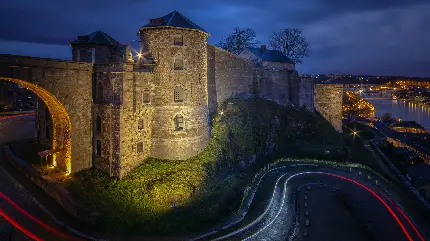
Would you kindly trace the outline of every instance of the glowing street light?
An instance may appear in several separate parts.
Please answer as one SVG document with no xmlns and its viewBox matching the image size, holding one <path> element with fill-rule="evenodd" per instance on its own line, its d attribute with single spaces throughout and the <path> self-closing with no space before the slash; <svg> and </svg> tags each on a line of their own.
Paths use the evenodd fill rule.
<svg viewBox="0 0 430 241">
<path fill-rule="evenodd" d="M 143 56 L 141 55 L 143 54 L 139 53 L 137 54 L 138 58 L 141 58 Z"/>
</svg>

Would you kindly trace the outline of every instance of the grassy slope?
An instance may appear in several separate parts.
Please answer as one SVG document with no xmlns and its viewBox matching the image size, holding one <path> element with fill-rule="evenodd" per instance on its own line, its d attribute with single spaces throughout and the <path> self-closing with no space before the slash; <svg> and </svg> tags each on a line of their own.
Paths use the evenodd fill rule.
<svg viewBox="0 0 430 241">
<path fill-rule="evenodd" d="M 298 110 L 261 99 L 254 100 L 234 100 L 221 106 L 219 112 L 212 121 L 212 136 L 206 148 L 198 155 L 185 161 L 171 161 L 148 158 L 126 177 L 118 181 L 97 170 L 87 170 L 77 173 L 69 184 L 69 188 L 76 197 L 90 204 L 94 210 L 102 215 L 97 227 L 104 231 L 136 233 L 185 233 L 203 229 L 236 211 L 242 198 L 244 189 L 258 169 L 279 157 L 305 157 L 310 158 L 344 160 L 344 145 L 341 138 L 327 122 L 317 115 L 303 110 Z M 271 143 L 267 141 L 270 134 L 275 152 L 269 155 L 264 155 Z M 257 160 L 252 163 L 248 162 L 253 154 L 257 154 Z M 177 199 L 176 207 L 173 212 L 170 205 Z M 278 125 L 275 120 L 275 115 L 279 121 Z"/>
</svg>

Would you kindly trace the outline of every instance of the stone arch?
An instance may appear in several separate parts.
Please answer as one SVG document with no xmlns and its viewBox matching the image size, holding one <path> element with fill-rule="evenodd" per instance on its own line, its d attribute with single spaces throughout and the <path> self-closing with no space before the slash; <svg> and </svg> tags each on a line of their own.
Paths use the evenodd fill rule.
<svg viewBox="0 0 430 241">
<path fill-rule="evenodd" d="M 69 174 L 71 173 L 71 123 L 69 115 L 67 111 L 61 102 L 51 93 L 42 87 L 24 80 L 13 78 L 1 77 L 0 75 L 0 80 L 2 80 L 18 84 L 27 88 L 37 95 L 41 99 L 42 99 L 48 109 L 51 116 L 53 131 L 50 135 L 52 143 L 52 149 L 56 150 L 57 152 L 53 154 L 52 160 L 54 165 L 65 171 Z"/>
</svg>

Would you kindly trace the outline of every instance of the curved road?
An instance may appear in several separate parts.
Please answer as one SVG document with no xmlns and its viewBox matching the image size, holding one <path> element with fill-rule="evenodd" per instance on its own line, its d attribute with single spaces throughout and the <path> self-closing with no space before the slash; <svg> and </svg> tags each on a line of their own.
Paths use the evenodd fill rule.
<svg viewBox="0 0 430 241">
<path fill-rule="evenodd" d="M 396 202 L 396 195 L 391 193 L 392 189 L 386 182 L 361 169 L 336 168 L 324 165 L 308 165 L 304 163 L 298 164 L 279 166 L 262 177 L 260 183 L 254 188 L 255 194 L 249 207 L 238 220 L 232 220 L 230 224 L 198 237 L 192 240 L 352 240 L 414 240 L 425 241 L 424 234 Z M 378 180 L 377 185 L 374 180 Z"/>
</svg>

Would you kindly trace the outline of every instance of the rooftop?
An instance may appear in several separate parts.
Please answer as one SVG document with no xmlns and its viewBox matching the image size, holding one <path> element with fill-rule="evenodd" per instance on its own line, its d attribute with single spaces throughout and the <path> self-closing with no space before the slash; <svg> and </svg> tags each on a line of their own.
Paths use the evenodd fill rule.
<svg viewBox="0 0 430 241">
<path fill-rule="evenodd" d="M 254 55 L 259 58 L 263 61 L 272 62 L 290 63 L 294 64 L 294 62 L 284 55 L 281 51 L 275 50 L 266 49 L 265 47 L 255 48 L 250 47 L 250 48 L 247 49 Z"/>
<path fill-rule="evenodd" d="M 394 123 L 390 126 L 393 127 L 403 127 L 419 129 L 425 130 L 425 128 L 416 122 L 414 121 L 402 121 Z"/>
<path fill-rule="evenodd" d="M 117 46 L 121 46 L 121 44 L 113 38 L 104 32 L 102 31 L 97 31 L 88 35 L 82 36 L 78 36 L 78 39 L 70 43 L 71 45 L 78 44 L 89 44 L 106 45 Z"/>
<path fill-rule="evenodd" d="M 165 27 L 176 27 L 181 28 L 198 30 L 207 33 L 204 29 L 200 27 L 176 10 L 162 17 L 154 19 L 151 19 L 149 24 L 143 26 L 142 28 L 146 28 Z"/>
</svg>

